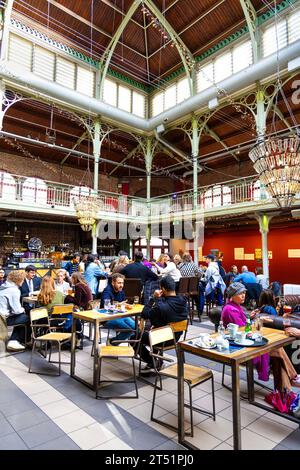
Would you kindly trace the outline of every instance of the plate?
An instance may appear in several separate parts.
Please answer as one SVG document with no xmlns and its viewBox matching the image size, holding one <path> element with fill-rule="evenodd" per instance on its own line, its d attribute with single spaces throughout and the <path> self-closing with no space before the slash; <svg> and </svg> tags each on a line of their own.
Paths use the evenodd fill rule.
<svg viewBox="0 0 300 470">
<path fill-rule="evenodd" d="M 246 338 L 243 342 L 232 341 L 235 345 L 242 346 L 253 346 L 254 344 L 254 340 L 251 340 Z"/>
<path fill-rule="evenodd" d="M 193 345 L 203 349 L 214 349 L 218 346 L 216 344 L 212 346 L 203 346 L 199 343 L 196 340 L 195 342 L 191 342 L 192 345 L 193 343 Z"/>
<path fill-rule="evenodd" d="M 225 339 L 228 339 L 230 344 L 232 345 L 241 346 L 252 347 L 256 347 L 263 346 L 268 343 L 268 339 L 264 337 L 259 341 L 256 341 L 249 339 L 246 338 L 245 341 L 247 344 L 246 343 L 236 342 L 228 337 Z"/>
</svg>

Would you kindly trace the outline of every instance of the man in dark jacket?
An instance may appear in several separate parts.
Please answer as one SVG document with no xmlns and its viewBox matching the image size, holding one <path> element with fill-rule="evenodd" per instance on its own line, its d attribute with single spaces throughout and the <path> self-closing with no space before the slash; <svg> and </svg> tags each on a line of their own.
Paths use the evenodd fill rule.
<svg viewBox="0 0 300 470">
<path fill-rule="evenodd" d="M 155 328 L 165 326 L 172 322 L 179 322 L 187 319 L 188 315 L 188 310 L 187 299 L 181 295 L 177 295 L 175 291 L 175 283 L 171 276 L 167 275 L 161 279 L 160 284 L 161 289 L 154 292 L 153 297 L 144 308 L 142 314 L 142 318 L 150 320 L 151 326 Z M 146 345 L 149 345 L 149 335 L 146 330 L 143 334 L 141 341 L 140 356 L 147 364 L 141 372 L 142 373 L 146 374 L 154 371 L 152 358 Z M 182 332 L 176 332 L 175 336 L 176 342 L 180 337 Z"/>
<path fill-rule="evenodd" d="M 140 279 L 141 281 L 142 286 L 144 286 L 145 282 L 148 280 L 157 280 L 158 276 L 148 268 L 142 264 L 143 257 L 143 253 L 141 252 L 136 252 L 135 255 L 134 262 L 127 265 L 122 269 L 122 274 L 127 278 L 131 278 Z"/>
</svg>

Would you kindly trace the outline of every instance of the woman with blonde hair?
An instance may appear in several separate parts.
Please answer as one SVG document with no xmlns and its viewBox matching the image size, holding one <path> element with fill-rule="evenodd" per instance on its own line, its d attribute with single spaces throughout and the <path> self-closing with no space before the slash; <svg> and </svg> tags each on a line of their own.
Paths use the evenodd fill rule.
<svg viewBox="0 0 300 470">
<path fill-rule="evenodd" d="M 118 262 L 115 266 L 112 271 L 112 273 L 121 273 L 124 267 L 129 264 L 129 260 L 128 256 L 124 255 L 122 255 L 121 257 L 120 255 Z"/>
<path fill-rule="evenodd" d="M 31 331 L 29 327 L 30 322 L 28 315 L 25 314 L 24 309 L 21 305 L 20 300 L 20 292 L 19 287 L 23 284 L 25 275 L 24 272 L 18 271 L 12 271 L 8 274 L 6 282 L 0 286 L 0 314 L 8 326 L 21 325 L 27 325 L 27 338 L 25 338 L 25 328 L 21 326 L 14 327 L 11 337 L 7 344 L 7 351 L 20 351 L 25 349 L 22 343 L 30 340 Z"/>
<path fill-rule="evenodd" d="M 66 273 L 67 273 L 65 269 L 59 269 L 56 274 L 55 286 L 55 290 L 60 292 L 66 295 L 67 294 L 69 289 L 70 289 L 70 285 L 67 281 L 66 283 Z"/>
</svg>

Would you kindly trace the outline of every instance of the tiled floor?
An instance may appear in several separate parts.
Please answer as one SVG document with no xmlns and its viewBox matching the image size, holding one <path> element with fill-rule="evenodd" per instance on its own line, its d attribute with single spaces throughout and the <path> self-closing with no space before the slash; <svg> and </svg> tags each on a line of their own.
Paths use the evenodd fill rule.
<svg viewBox="0 0 300 470">
<path fill-rule="evenodd" d="M 105 450 L 138 449 L 177 450 L 183 448 L 178 444 L 176 432 L 151 421 L 150 418 L 153 387 L 139 381 L 139 399 L 129 399 L 125 396 L 132 393 L 132 385 L 122 385 L 124 399 L 96 400 L 92 391 L 69 376 L 69 366 L 63 366 L 63 375 L 54 377 L 27 373 L 30 352 L 11 356 L 3 355 L 0 359 L 0 449 L 67 449 L 72 450 L 86 449 Z M 242 445 L 244 449 L 275 449 L 279 450 L 300 449 L 300 434 L 299 425 L 241 401 Z M 215 422 L 204 414 L 194 413 L 194 438 L 187 438 L 199 448 L 205 450 L 232 450 L 232 420 L 231 393 L 221 386 L 221 366 L 197 357 L 187 355 L 187 362 L 197 365 L 204 365 L 214 370 L 217 417 Z M 177 425 L 177 388 L 176 380 L 166 378 L 163 383 L 163 390 L 158 392 L 154 416 L 170 424 Z M 90 355 L 91 344 L 86 340 L 84 350 L 77 352 L 77 369 L 84 378 L 91 380 L 92 359 Z M 114 360 L 106 363 L 103 372 L 105 376 L 115 379 L 130 373 L 130 364 L 125 360 Z M 194 405 L 211 410 L 211 400 L 210 383 L 208 382 L 193 390 Z M 190 337 L 212 328 L 210 321 L 205 321 L 200 324 L 196 322 L 189 330 Z M 57 372 L 55 366 L 50 364 L 36 354 L 34 368 Z M 64 351 L 64 360 L 69 360 L 70 356 L 69 351 Z M 246 391 L 246 382 L 241 380 L 241 388 Z M 258 393 L 263 397 L 264 390 L 256 387 Z M 186 418 L 186 429 L 189 429 L 188 412 Z M 115 389 L 115 385 L 106 388 L 111 391 Z M 240 378 L 245 379 L 244 372 Z"/>
</svg>

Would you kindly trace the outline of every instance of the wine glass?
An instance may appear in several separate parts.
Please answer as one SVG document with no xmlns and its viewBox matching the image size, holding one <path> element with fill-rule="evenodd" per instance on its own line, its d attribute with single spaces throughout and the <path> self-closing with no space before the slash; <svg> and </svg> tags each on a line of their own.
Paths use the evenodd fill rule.
<svg viewBox="0 0 300 470">
<path fill-rule="evenodd" d="M 136 304 L 134 305 L 139 304 L 139 296 L 134 296 L 133 300 L 133 304 Z"/>
<path fill-rule="evenodd" d="M 261 318 L 256 318 L 255 321 L 255 327 L 257 340 L 260 341 L 262 337 L 262 334 L 263 322 Z"/>
</svg>

